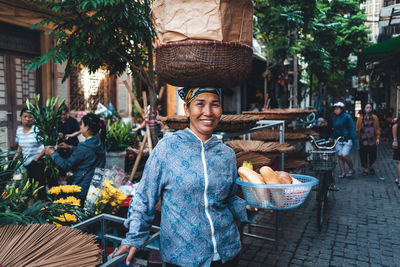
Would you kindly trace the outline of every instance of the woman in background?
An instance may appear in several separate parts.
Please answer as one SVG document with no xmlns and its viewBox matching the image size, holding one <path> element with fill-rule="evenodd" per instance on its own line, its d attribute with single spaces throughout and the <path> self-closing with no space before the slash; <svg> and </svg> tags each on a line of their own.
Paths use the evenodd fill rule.
<svg viewBox="0 0 400 267">
<path fill-rule="evenodd" d="M 379 120 L 377 116 L 371 113 L 373 112 L 372 104 L 369 103 L 364 106 L 364 114 L 359 116 L 356 125 L 356 131 L 358 139 L 359 139 L 360 147 L 359 153 L 362 167 L 363 167 L 362 175 L 368 175 L 368 173 L 375 176 L 375 171 L 372 166 L 376 160 L 377 154 L 377 145 L 379 145 L 380 139 L 380 131 Z"/>
<path fill-rule="evenodd" d="M 46 179 L 44 173 L 45 166 L 43 162 L 38 161 L 43 156 L 44 150 L 43 152 L 44 146 L 37 141 L 37 136 L 35 127 L 33 124 L 33 118 L 28 109 L 24 107 L 21 111 L 20 116 L 22 126 L 17 128 L 16 135 L 16 142 L 18 146 L 17 150 L 16 157 L 22 154 L 24 160 L 23 164 L 27 171 L 27 175 L 30 181 L 34 180 L 35 182 L 39 182 L 39 186 L 43 186 L 38 192 L 38 198 L 42 200 L 46 200 Z"/>
<path fill-rule="evenodd" d="M 105 164 L 105 138 L 106 130 L 104 121 L 99 116 L 92 113 L 90 113 L 81 118 L 80 128 L 81 134 L 87 139 L 83 142 L 79 143 L 77 147 L 63 143 L 59 144 L 58 147 L 73 149 L 72 153 L 68 158 L 64 159 L 59 153 L 54 151 L 54 149 L 47 147 L 45 149 L 45 154 L 51 156 L 56 165 L 66 171 L 71 171 L 74 173 L 72 177 L 72 184 L 80 186 L 82 188 L 80 194 L 81 204 L 83 207 L 92 178 L 94 174 L 95 168 L 104 168 Z"/>
<path fill-rule="evenodd" d="M 339 164 L 341 171 L 339 178 L 345 178 L 343 177 L 351 178 L 355 175 L 355 171 L 353 167 L 353 164 L 349 155 L 354 144 L 356 149 L 359 149 L 359 144 L 358 142 L 353 119 L 345 110 L 345 106 L 343 102 L 338 102 L 334 104 L 334 115 L 332 119 L 333 133 L 330 139 L 331 141 L 339 137 L 343 137 L 345 139 L 343 141 L 339 141 L 336 146 L 336 151 L 338 155 L 339 159 Z M 345 162 L 348 166 L 350 170 L 346 173 L 345 167 Z"/>
</svg>

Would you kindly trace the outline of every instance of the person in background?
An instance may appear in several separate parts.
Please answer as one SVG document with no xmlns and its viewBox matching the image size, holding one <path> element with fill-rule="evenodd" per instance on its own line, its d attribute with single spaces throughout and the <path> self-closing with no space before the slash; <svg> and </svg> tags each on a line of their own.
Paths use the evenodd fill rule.
<svg viewBox="0 0 400 267">
<path fill-rule="evenodd" d="M 351 178 L 355 175 L 355 171 L 352 162 L 350 158 L 350 152 L 353 145 L 359 150 L 359 144 L 358 142 L 354 124 L 352 117 L 347 113 L 345 111 L 345 106 L 343 102 L 338 102 L 334 104 L 334 115 L 332 119 L 333 132 L 330 138 L 330 142 L 339 137 L 343 137 L 345 139 L 343 141 L 339 141 L 336 146 L 336 151 L 338 155 L 339 159 L 339 164 L 341 171 L 339 178 L 345 178 L 343 177 Z M 349 170 L 346 175 L 345 162 L 348 166 Z"/>
<path fill-rule="evenodd" d="M 61 123 L 59 127 L 59 133 L 63 134 L 62 135 L 62 138 L 66 144 L 74 146 L 76 146 L 80 143 L 77 137 L 80 133 L 80 126 L 77 120 L 74 118 L 70 116 L 68 106 L 64 104 L 64 109 L 62 110 L 61 119 Z"/>
<path fill-rule="evenodd" d="M 400 133 L 399 128 L 400 120 L 398 117 L 395 123 L 392 127 L 393 141 L 392 146 L 394 150 L 394 152 L 393 159 L 399 161 L 397 167 L 397 177 L 395 181 L 399 188 L 400 190 L 400 182 L 399 184 L 400 178 L 400 151 L 399 147 L 398 140 L 400 140 Z"/>
<path fill-rule="evenodd" d="M 38 192 L 38 198 L 41 200 L 46 200 L 46 179 L 44 173 L 45 166 L 44 163 L 39 161 L 44 153 L 44 146 L 37 141 L 36 127 L 33 124 L 33 118 L 28 109 L 27 108 L 23 108 L 20 113 L 20 117 L 22 126 L 18 127 L 16 131 L 16 142 L 18 146 L 17 150 L 16 157 L 22 154 L 24 160 L 23 164 L 27 171 L 27 175 L 30 181 L 34 180 L 35 182 L 39 182 L 39 186 L 43 186 Z"/>
<path fill-rule="evenodd" d="M 248 110 L 252 111 L 259 112 L 260 110 L 257 105 L 257 103 L 251 103 L 250 105 L 250 109 Z"/>
<path fill-rule="evenodd" d="M 106 130 L 104 121 L 99 116 L 92 113 L 90 113 L 82 117 L 80 125 L 80 133 L 87 139 L 83 142 L 79 143 L 77 147 L 63 143 L 57 145 L 62 148 L 68 148 L 73 150 L 72 154 L 67 158 L 65 160 L 60 154 L 53 149 L 48 147 L 45 148 L 45 154 L 50 156 L 58 167 L 62 168 L 65 171 L 71 171 L 74 173 L 72 177 L 72 184 L 77 185 L 81 187 L 80 197 L 82 206 L 83 206 L 92 178 L 94 174 L 95 168 L 104 168 L 105 164 L 105 138 Z"/>
<path fill-rule="evenodd" d="M 235 220 L 249 221 L 247 210 L 252 211 L 257 210 L 246 205 L 245 201 L 235 195 L 237 174 L 236 157 L 234 151 L 228 147 L 212 134 L 221 117 L 222 111 L 220 99 L 221 90 L 212 88 L 185 88 L 179 91 L 179 95 L 185 102 L 185 113 L 189 120 L 189 128 L 175 132 L 170 136 L 162 138 L 149 157 L 142 177 L 135 194 L 131 201 L 125 226 L 130 230 L 113 257 L 127 253 L 126 265 L 129 265 L 138 249 L 142 247 L 149 236 L 150 229 L 154 218 L 156 202 L 161 198 L 161 224 L 160 235 L 161 247 L 160 251 L 162 259 L 169 266 L 220 266 L 233 267 L 238 265 L 238 254 L 241 248 L 240 235 Z"/>
<path fill-rule="evenodd" d="M 365 175 L 372 174 L 370 175 L 375 175 L 375 171 L 372 166 L 376 160 L 377 154 L 377 145 L 379 145 L 380 139 L 380 129 L 379 120 L 376 115 L 372 114 L 373 108 L 371 102 L 365 105 L 363 114 L 358 117 L 356 125 L 356 131 L 360 144 L 360 148 L 359 152 L 361 163 L 363 170 L 362 174 Z"/>
</svg>

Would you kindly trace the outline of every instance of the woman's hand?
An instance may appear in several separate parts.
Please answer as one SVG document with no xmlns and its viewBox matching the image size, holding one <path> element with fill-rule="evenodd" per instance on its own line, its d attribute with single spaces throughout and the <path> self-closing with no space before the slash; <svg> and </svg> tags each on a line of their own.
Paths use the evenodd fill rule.
<svg viewBox="0 0 400 267">
<path fill-rule="evenodd" d="M 398 148 L 398 141 L 396 140 L 394 140 L 392 146 L 395 150 L 396 149 Z"/>
<path fill-rule="evenodd" d="M 128 245 L 120 245 L 119 247 L 112 257 L 114 258 L 115 257 L 121 255 L 125 253 L 128 253 L 128 255 L 126 259 L 126 265 L 130 265 L 138 249 L 135 247 Z"/>
<path fill-rule="evenodd" d="M 45 155 L 50 156 L 53 152 L 54 154 L 55 150 L 46 146 L 44 150 Z"/>
<path fill-rule="evenodd" d="M 58 144 L 58 148 L 71 149 L 72 149 L 72 146 L 67 144 L 63 142 L 63 143 Z"/>
<path fill-rule="evenodd" d="M 376 145 L 379 145 L 380 144 L 380 140 L 378 139 L 376 139 Z"/>
<path fill-rule="evenodd" d="M 45 149 L 43 149 L 34 159 L 34 161 L 38 161 L 45 153 Z"/>
<path fill-rule="evenodd" d="M 257 208 L 253 207 L 249 205 L 246 205 L 246 209 L 249 211 L 257 212 L 260 210 Z"/>
<path fill-rule="evenodd" d="M 246 209 L 249 211 L 256 212 L 261 211 L 261 210 L 257 208 L 253 207 L 249 205 L 246 205 Z M 263 209 L 262 211 L 271 212 L 272 214 L 273 210 L 265 210 Z"/>
</svg>

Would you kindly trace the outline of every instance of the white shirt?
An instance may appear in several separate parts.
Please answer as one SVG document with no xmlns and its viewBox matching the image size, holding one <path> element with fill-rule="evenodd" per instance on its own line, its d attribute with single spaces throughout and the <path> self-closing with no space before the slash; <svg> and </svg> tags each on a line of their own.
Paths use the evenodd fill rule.
<svg viewBox="0 0 400 267">
<path fill-rule="evenodd" d="M 16 141 L 21 148 L 22 152 L 22 154 L 25 160 L 23 164 L 24 166 L 28 166 L 32 161 L 35 157 L 38 154 L 44 149 L 44 145 L 37 142 L 35 130 L 35 126 L 32 127 L 29 132 L 25 133 L 23 131 L 23 127 L 21 126 L 17 128 L 16 135 Z"/>
</svg>

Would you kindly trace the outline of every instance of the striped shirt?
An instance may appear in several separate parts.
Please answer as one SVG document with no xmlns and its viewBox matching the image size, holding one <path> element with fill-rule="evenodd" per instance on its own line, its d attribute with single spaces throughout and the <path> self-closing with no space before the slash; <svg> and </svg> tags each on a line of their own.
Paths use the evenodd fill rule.
<svg viewBox="0 0 400 267">
<path fill-rule="evenodd" d="M 33 126 L 30 130 L 29 132 L 25 133 L 23 131 L 23 127 L 18 127 L 17 131 L 16 132 L 16 141 L 21 148 L 23 157 L 25 158 L 25 160 L 23 164 L 24 166 L 28 166 L 32 161 L 38 153 L 39 154 L 44 148 L 44 146 L 37 141 L 36 136 L 35 130 L 35 126 Z"/>
</svg>

